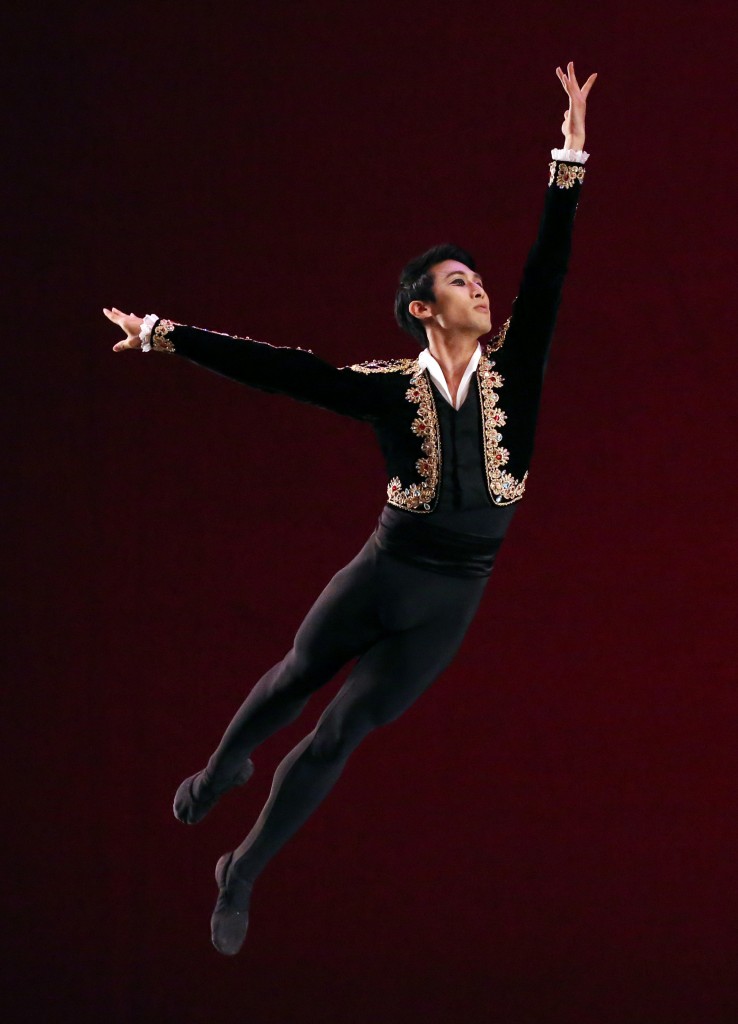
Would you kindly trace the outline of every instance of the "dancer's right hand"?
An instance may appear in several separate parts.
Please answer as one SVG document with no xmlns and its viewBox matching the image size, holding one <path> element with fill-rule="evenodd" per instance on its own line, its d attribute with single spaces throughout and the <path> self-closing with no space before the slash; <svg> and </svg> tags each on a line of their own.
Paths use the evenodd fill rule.
<svg viewBox="0 0 738 1024">
<path fill-rule="evenodd" d="M 113 346 L 113 351 L 118 352 L 131 349 L 141 349 L 140 329 L 144 319 L 132 314 L 125 314 L 113 306 L 111 309 L 104 308 L 103 313 L 123 330 L 126 336 L 124 340 L 120 341 Z"/>
</svg>

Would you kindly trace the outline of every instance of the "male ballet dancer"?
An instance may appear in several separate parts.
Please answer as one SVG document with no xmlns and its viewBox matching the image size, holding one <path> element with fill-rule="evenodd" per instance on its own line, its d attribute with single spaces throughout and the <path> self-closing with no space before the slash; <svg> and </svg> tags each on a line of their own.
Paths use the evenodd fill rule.
<svg viewBox="0 0 738 1024">
<path fill-rule="evenodd" d="M 395 302 L 396 321 L 421 344 L 420 356 L 335 368 L 309 352 L 187 327 L 151 314 L 143 318 L 106 308 L 103 312 L 126 333 L 113 351 L 136 349 L 174 353 L 244 384 L 285 395 L 373 424 L 384 453 L 389 475 L 387 498 L 376 529 L 356 557 L 333 577 L 304 619 L 286 656 L 257 682 L 234 717 L 204 769 L 184 780 L 175 794 L 174 814 L 190 825 L 203 819 L 224 792 L 247 781 L 254 769 L 249 755 L 262 741 L 298 717 L 311 695 L 351 659 L 359 659 L 314 728 L 278 765 L 269 797 L 252 830 L 235 850 L 222 856 L 215 867 L 219 894 L 211 921 L 212 941 L 220 953 L 237 954 L 246 936 L 252 884 L 272 857 L 318 806 L 338 779 L 351 752 L 373 728 L 394 720 L 428 688 L 453 658 L 475 614 L 498 551 L 525 488 L 543 380 L 569 258 L 573 223 L 583 178 L 586 100 L 596 73 L 580 88 L 571 62 L 565 71 L 555 70 L 570 100 L 562 127 L 566 148 L 552 151 L 545 205 L 537 238 L 527 260 L 511 316 L 488 344 L 478 340 L 492 329 L 488 297 L 471 255 L 453 245 L 439 245 L 411 261 L 403 270 Z"/>
</svg>

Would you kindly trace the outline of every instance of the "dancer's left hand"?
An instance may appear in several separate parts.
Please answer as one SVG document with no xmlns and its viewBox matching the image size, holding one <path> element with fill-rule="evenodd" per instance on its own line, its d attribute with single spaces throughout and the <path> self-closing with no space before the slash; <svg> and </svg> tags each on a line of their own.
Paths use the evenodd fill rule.
<svg viewBox="0 0 738 1024">
<path fill-rule="evenodd" d="M 582 149 L 584 145 L 585 133 L 585 120 L 587 97 L 597 77 L 597 73 L 591 74 L 584 85 L 580 88 L 575 74 L 573 62 L 568 62 L 566 74 L 557 66 L 556 72 L 569 99 L 569 108 L 565 113 L 562 125 L 562 132 L 565 137 L 565 148 Z"/>
</svg>

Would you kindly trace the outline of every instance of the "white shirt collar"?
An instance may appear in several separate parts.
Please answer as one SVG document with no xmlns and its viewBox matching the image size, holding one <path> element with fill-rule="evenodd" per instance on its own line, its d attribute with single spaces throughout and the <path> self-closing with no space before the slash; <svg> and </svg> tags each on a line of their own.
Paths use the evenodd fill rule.
<svg viewBox="0 0 738 1024">
<path fill-rule="evenodd" d="M 427 347 L 422 349 L 418 358 L 419 365 L 423 369 L 427 368 L 431 376 L 448 402 L 458 410 L 466 398 L 468 393 L 470 380 L 477 367 L 482 354 L 482 348 L 479 342 L 475 351 L 471 357 L 462 377 L 457 393 L 455 406 L 452 400 L 448 386 L 440 364 L 432 355 Z"/>
</svg>

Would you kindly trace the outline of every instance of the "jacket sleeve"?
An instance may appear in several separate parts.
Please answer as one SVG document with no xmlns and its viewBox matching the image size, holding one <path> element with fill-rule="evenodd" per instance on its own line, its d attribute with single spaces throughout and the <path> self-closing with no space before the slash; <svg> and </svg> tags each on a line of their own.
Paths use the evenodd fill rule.
<svg viewBox="0 0 738 1024">
<path fill-rule="evenodd" d="M 382 395 L 373 378 L 350 367 L 337 368 L 305 349 L 275 346 L 248 338 L 237 337 L 179 324 L 167 319 L 157 319 L 151 333 L 151 348 L 157 351 L 180 355 L 192 362 L 228 378 L 263 391 L 279 394 L 360 420 L 372 420 L 379 414 Z"/>
<path fill-rule="evenodd" d="M 553 160 L 549 165 L 549 182 L 537 237 L 528 255 L 518 293 L 509 319 L 497 337 L 499 345 L 504 341 L 505 361 L 515 363 L 529 372 L 545 370 L 562 294 L 563 285 L 569 263 L 574 219 L 585 171 L 584 164 Z"/>
</svg>

